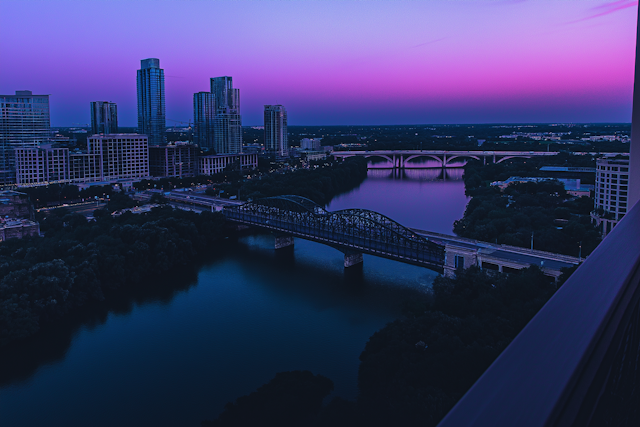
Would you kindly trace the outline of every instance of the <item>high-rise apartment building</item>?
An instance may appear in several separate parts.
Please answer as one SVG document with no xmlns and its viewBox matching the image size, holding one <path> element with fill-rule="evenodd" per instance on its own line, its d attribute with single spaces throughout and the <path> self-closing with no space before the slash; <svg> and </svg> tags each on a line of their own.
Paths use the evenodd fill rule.
<svg viewBox="0 0 640 427">
<path fill-rule="evenodd" d="M 114 102 L 98 101 L 90 102 L 91 110 L 91 134 L 103 134 L 118 133 L 117 114 L 117 106 Z"/>
<path fill-rule="evenodd" d="M 603 236 L 606 236 L 630 209 L 628 198 L 629 184 L 629 159 L 598 159 L 596 163 L 595 193 L 594 200 L 594 211 L 591 218 L 600 229 Z"/>
<path fill-rule="evenodd" d="M 152 58 L 141 60 L 141 69 L 137 71 L 138 123 L 138 133 L 147 135 L 149 144 L 156 145 L 165 143 L 165 132 L 166 128 L 165 109 L 165 101 L 164 70 L 159 67 L 159 59 Z"/>
<path fill-rule="evenodd" d="M 200 92 L 194 94 L 193 100 L 194 112 L 194 143 L 200 147 L 209 150 L 215 149 L 214 138 L 214 125 L 216 114 L 215 94 L 208 92 Z"/>
<path fill-rule="evenodd" d="M 16 178 L 15 163 L 15 148 L 36 147 L 50 140 L 50 124 L 49 95 L 33 95 L 31 91 L 23 91 L 16 91 L 16 95 L 0 95 L 0 185 L 13 184 Z"/>
<path fill-rule="evenodd" d="M 265 143 L 266 150 L 271 154 L 275 154 L 276 157 L 283 157 L 287 156 L 288 152 L 287 114 L 285 107 L 281 105 L 264 105 L 264 121 Z"/>
<path fill-rule="evenodd" d="M 211 93 L 213 94 L 216 107 L 216 116 L 214 122 L 214 141 L 216 154 L 233 154 L 242 152 L 242 129 L 240 112 L 239 89 L 233 89 L 232 77 L 225 76 L 223 77 L 211 78 Z"/>
</svg>

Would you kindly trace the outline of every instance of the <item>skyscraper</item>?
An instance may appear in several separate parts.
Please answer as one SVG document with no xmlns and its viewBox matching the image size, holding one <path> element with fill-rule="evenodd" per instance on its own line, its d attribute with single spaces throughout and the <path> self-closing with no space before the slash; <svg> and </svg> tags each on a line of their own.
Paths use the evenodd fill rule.
<svg viewBox="0 0 640 427">
<path fill-rule="evenodd" d="M 4 185 L 14 183 L 16 178 L 15 171 L 15 148 L 29 148 L 36 147 L 50 140 L 50 122 L 49 95 L 33 95 L 31 91 L 16 91 L 16 95 L 0 95 L 0 185 Z"/>
<path fill-rule="evenodd" d="M 265 143 L 266 150 L 270 153 L 274 154 L 278 157 L 285 157 L 287 154 L 288 146 L 287 123 L 287 113 L 285 107 L 281 105 L 264 105 L 264 121 Z"/>
<path fill-rule="evenodd" d="M 117 106 L 115 103 L 103 101 L 95 101 L 90 103 L 91 107 L 91 134 L 105 134 L 118 133 L 117 116 Z"/>
<path fill-rule="evenodd" d="M 149 145 L 164 144 L 166 127 L 165 112 L 164 70 L 159 67 L 159 59 L 153 58 L 141 60 L 141 69 L 137 71 L 138 120 L 138 133 L 147 135 L 148 139 Z"/>
<path fill-rule="evenodd" d="M 216 115 L 214 123 L 214 139 L 215 149 L 218 154 L 233 154 L 242 152 L 242 129 L 240 112 L 239 89 L 234 89 L 232 83 L 232 77 L 226 76 L 223 77 L 211 78 L 211 92 L 214 97 L 216 109 Z"/>
<path fill-rule="evenodd" d="M 216 115 L 215 100 L 214 94 L 207 92 L 194 93 L 193 101 L 194 109 L 194 143 L 198 145 L 200 148 L 215 149 L 214 140 L 214 124 Z"/>
</svg>

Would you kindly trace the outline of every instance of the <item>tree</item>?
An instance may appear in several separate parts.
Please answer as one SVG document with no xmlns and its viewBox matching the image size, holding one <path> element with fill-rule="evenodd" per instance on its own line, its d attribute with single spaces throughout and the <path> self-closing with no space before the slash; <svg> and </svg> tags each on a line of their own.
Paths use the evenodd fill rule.
<svg viewBox="0 0 640 427">
<path fill-rule="evenodd" d="M 215 421 L 202 421 L 202 427 L 221 427 L 228 426 L 239 427 L 260 426 L 301 427 L 311 425 L 311 423 L 322 407 L 322 401 L 333 389 L 333 381 L 321 375 L 315 375 L 308 371 L 291 371 L 278 373 L 270 382 L 262 386 L 255 392 L 237 399 L 235 403 L 228 403 L 223 411 Z"/>
</svg>

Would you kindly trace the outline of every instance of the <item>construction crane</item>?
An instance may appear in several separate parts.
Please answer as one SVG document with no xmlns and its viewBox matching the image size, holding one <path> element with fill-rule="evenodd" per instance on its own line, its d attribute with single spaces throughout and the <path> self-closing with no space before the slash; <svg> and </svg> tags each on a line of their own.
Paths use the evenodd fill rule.
<svg viewBox="0 0 640 427">
<path fill-rule="evenodd" d="M 169 119 L 168 118 L 166 119 L 172 122 L 177 123 L 184 125 L 187 125 L 188 129 L 191 130 L 192 130 L 192 125 L 191 121 L 187 122 L 175 120 Z M 174 125 L 173 127 L 175 128 L 176 126 Z"/>
<path fill-rule="evenodd" d="M 187 122 L 169 119 L 166 119 L 172 122 L 181 124 L 182 125 L 187 125 L 188 129 L 187 133 L 189 142 L 193 142 L 193 130 L 191 121 Z M 176 126 L 174 124 L 173 129 L 175 133 L 175 128 Z"/>
</svg>

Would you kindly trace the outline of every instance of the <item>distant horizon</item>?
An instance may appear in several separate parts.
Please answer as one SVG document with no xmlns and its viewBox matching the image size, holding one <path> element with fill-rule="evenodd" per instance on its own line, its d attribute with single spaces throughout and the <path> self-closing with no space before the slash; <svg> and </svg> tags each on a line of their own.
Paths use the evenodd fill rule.
<svg viewBox="0 0 640 427">
<path fill-rule="evenodd" d="M 420 126 L 480 126 L 509 125 L 513 126 L 520 125 L 559 125 L 557 126 L 569 125 L 631 125 L 631 122 L 541 122 L 537 123 L 533 122 L 495 122 L 491 123 L 430 123 L 390 124 L 355 124 L 333 125 L 328 125 L 324 124 L 314 125 L 304 124 L 306 125 L 290 124 L 287 127 L 378 127 L 387 126 L 391 127 Z M 64 125 L 53 125 L 52 123 L 51 128 L 89 128 L 92 126 Z M 264 124 L 243 124 L 242 128 L 258 127 L 262 127 Z M 119 128 L 137 128 L 137 126 L 119 126 Z M 167 126 L 167 128 L 187 127 L 177 125 L 175 126 Z"/>
</svg>

